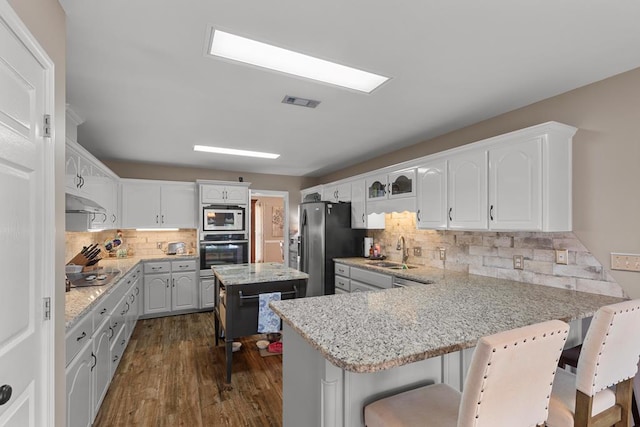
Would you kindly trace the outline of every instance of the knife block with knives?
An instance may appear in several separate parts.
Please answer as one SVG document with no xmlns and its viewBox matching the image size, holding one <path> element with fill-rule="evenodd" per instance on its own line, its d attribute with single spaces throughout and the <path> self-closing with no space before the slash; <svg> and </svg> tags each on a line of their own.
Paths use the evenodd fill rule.
<svg viewBox="0 0 640 427">
<path fill-rule="evenodd" d="M 85 267 L 84 269 L 87 269 L 87 267 L 91 267 L 98 263 L 102 258 L 99 257 L 101 250 L 98 246 L 100 244 L 95 244 L 83 247 L 83 249 L 68 262 L 67 265 L 73 264 L 77 265 L 81 265 Z"/>
</svg>

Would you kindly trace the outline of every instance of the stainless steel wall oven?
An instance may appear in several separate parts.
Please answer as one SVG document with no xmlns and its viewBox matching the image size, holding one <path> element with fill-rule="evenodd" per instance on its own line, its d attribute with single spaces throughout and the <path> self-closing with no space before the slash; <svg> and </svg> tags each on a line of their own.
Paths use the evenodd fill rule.
<svg viewBox="0 0 640 427">
<path fill-rule="evenodd" d="M 228 234 L 205 235 L 200 242 L 200 264 L 201 276 L 212 276 L 211 266 L 219 265 L 248 263 L 248 255 L 249 243 L 244 233 L 232 233 Z"/>
</svg>

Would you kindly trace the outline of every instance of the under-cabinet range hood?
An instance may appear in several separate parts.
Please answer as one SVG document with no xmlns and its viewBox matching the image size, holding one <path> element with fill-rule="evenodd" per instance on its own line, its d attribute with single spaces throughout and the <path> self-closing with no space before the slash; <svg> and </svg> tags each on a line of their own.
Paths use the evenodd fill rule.
<svg viewBox="0 0 640 427">
<path fill-rule="evenodd" d="M 66 213 L 105 213 L 106 211 L 102 206 L 91 200 L 83 197 L 66 193 Z"/>
</svg>

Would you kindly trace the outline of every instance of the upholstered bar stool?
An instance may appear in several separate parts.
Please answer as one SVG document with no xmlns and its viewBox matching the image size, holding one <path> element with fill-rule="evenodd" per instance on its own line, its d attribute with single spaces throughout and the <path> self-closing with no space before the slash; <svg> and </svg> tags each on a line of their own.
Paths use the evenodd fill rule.
<svg viewBox="0 0 640 427">
<path fill-rule="evenodd" d="M 609 426 L 630 427 L 630 414 L 633 383 L 633 378 L 637 372 L 640 355 L 640 300 L 632 300 L 600 308 L 593 318 L 580 352 L 575 375 L 558 367 L 549 404 L 549 415 L 547 423 L 548 427 L 560 427 L 587 426 L 592 427 Z"/>
<path fill-rule="evenodd" d="M 557 319 L 484 337 L 479 340 L 474 352 L 462 394 L 445 384 L 429 385 L 375 401 L 364 408 L 365 426 L 372 427 L 420 426 L 425 427 L 499 427 L 503 426 L 516 427 L 542 426 L 547 418 L 549 397 L 557 363 L 569 331 L 569 325 Z"/>
</svg>

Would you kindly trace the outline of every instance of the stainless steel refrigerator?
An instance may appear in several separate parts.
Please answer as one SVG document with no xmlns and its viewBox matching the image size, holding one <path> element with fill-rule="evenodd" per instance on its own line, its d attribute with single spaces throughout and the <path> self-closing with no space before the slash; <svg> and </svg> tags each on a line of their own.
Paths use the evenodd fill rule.
<svg viewBox="0 0 640 427">
<path fill-rule="evenodd" d="M 351 228 L 351 203 L 316 202 L 300 203 L 300 249 L 299 253 L 300 261 L 299 269 L 309 275 L 306 296 L 314 296 L 335 294 L 334 258 L 358 256 L 362 256 L 363 240 L 365 236 L 365 230 Z"/>
</svg>

